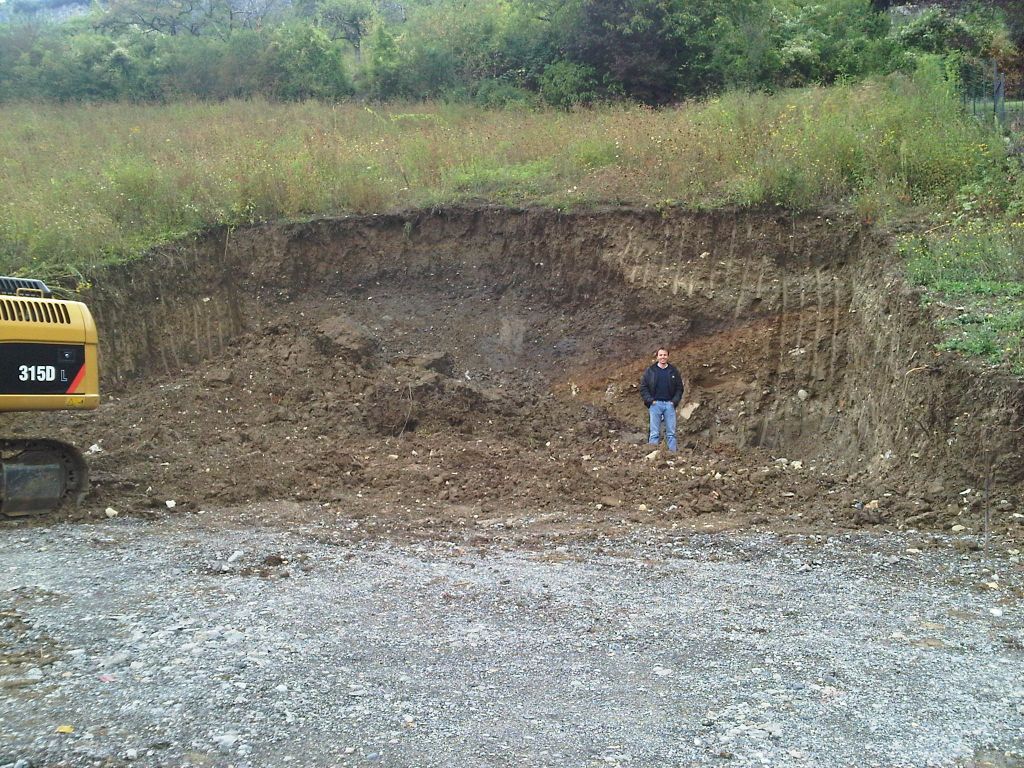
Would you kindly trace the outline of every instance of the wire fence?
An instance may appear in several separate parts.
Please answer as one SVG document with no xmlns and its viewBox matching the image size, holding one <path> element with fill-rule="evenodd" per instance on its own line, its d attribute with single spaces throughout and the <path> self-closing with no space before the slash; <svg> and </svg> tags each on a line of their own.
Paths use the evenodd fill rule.
<svg viewBox="0 0 1024 768">
<path fill-rule="evenodd" d="M 978 67 L 966 68 L 961 72 L 962 100 L 965 110 L 983 120 L 992 120 L 1008 131 L 1018 134 L 1024 134 L 1024 86 L 1007 77 L 1007 73 L 1000 70 L 995 62 L 990 62 L 987 67 Z"/>
</svg>

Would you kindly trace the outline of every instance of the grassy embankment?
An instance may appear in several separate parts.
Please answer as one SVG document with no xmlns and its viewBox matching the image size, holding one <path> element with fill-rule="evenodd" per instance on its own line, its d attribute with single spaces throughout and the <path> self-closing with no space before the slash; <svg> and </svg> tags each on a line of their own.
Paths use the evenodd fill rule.
<svg viewBox="0 0 1024 768">
<path fill-rule="evenodd" d="M 0 114 L 0 271 L 54 277 L 84 273 L 103 263 L 133 258 L 151 246 L 209 226 L 476 201 L 573 207 L 604 203 L 697 207 L 780 205 L 795 209 L 848 205 L 866 219 L 912 218 L 933 221 L 932 233 L 906 242 L 912 273 L 939 300 L 952 299 L 964 306 L 962 322 L 950 329 L 950 345 L 1023 369 L 1020 347 L 1024 331 L 1020 229 L 1003 223 L 1024 201 L 1024 185 L 1009 173 L 1003 139 L 972 121 L 955 118 L 955 99 L 935 76 L 786 92 L 774 96 L 739 94 L 665 110 L 613 107 L 571 113 L 483 111 L 463 106 L 421 105 L 372 109 L 358 105 L 237 103 L 157 106 L 7 106 Z"/>
</svg>

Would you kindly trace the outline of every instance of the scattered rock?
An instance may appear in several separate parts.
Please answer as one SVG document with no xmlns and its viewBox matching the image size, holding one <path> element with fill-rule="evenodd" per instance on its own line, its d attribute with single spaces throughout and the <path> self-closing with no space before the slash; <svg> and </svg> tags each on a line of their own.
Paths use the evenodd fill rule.
<svg viewBox="0 0 1024 768">
<path fill-rule="evenodd" d="M 128 664 L 131 659 L 131 654 L 125 651 L 122 651 L 100 659 L 98 662 L 98 666 L 102 668 L 116 668 Z"/>
<path fill-rule="evenodd" d="M 213 386 L 225 386 L 234 383 L 234 375 L 231 371 L 225 368 L 218 368 L 206 372 L 203 378 L 206 384 Z"/>
<path fill-rule="evenodd" d="M 240 741 L 240 736 L 236 733 L 229 733 L 220 735 L 213 736 L 212 742 L 217 751 L 223 754 L 231 753 L 234 748 Z"/>
<path fill-rule="evenodd" d="M 368 362 L 379 347 L 374 335 L 366 328 L 349 317 L 343 315 L 339 315 L 324 320 L 317 326 L 318 338 L 324 350 L 330 354 L 340 356 L 353 363 Z"/>
<path fill-rule="evenodd" d="M 229 629 L 223 633 L 223 639 L 227 645 L 236 645 L 242 642 L 245 637 L 244 633 L 234 629 Z"/>
</svg>

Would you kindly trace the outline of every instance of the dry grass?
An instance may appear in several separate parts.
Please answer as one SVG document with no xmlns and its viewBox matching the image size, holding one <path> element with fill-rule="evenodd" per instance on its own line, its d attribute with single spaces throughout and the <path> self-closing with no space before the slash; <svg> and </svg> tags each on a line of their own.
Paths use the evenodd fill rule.
<svg viewBox="0 0 1024 768">
<path fill-rule="evenodd" d="M 999 162 L 999 141 L 971 122 L 956 119 L 946 91 L 936 83 L 893 79 L 861 85 L 787 92 L 773 96 L 741 94 L 665 110 L 612 107 L 570 113 L 493 111 L 439 104 L 380 107 L 252 102 L 158 106 L 7 106 L 0 115 L 0 271 L 49 274 L 131 257 L 159 242 L 214 224 L 385 210 L 482 200 L 505 203 L 537 203 L 563 207 L 608 203 L 697 207 L 779 205 L 798 209 L 836 203 L 854 205 L 866 217 L 879 216 L 894 206 L 942 204 L 975 169 Z"/>
</svg>

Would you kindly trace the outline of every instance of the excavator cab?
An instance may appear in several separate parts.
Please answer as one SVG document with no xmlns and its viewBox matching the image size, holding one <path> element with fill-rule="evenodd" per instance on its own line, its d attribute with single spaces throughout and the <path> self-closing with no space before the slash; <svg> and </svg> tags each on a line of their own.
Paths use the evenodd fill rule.
<svg viewBox="0 0 1024 768">
<path fill-rule="evenodd" d="M 98 338 L 95 323 L 86 305 L 80 302 L 57 299 L 42 281 L 0 276 L 0 412 L 95 409 L 99 403 Z M 0 515 L 15 516 L 52 512 L 67 504 L 77 504 L 88 489 L 88 470 L 81 452 L 72 445 L 50 439 L 5 439 L 0 436 Z"/>
</svg>

